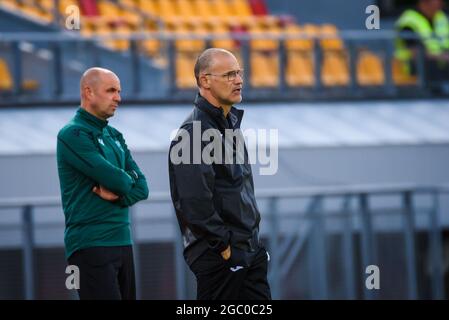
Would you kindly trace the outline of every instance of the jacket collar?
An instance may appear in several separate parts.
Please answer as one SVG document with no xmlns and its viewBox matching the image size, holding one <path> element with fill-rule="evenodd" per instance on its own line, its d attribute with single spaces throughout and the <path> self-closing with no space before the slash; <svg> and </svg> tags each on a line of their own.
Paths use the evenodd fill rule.
<svg viewBox="0 0 449 320">
<path fill-rule="evenodd" d="M 88 112 L 83 108 L 79 107 L 76 114 L 76 118 L 80 119 L 85 122 L 86 122 L 91 125 L 100 130 L 101 130 L 108 125 L 108 121 L 100 119 Z"/>
<path fill-rule="evenodd" d="M 198 93 L 194 101 L 195 106 L 206 113 L 225 128 L 230 128 L 229 124 L 224 115 L 224 110 L 220 107 L 216 107 Z M 233 127 L 232 129 L 236 129 L 240 128 L 240 125 L 244 114 L 244 110 L 238 109 L 232 106 L 230 112 L 228 113 L 228 117 Z"/>
</svg>

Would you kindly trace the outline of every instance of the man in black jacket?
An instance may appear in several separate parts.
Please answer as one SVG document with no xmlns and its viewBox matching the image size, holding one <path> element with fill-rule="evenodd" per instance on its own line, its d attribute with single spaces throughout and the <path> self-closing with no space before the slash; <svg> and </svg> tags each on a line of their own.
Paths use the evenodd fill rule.
<svg viewBox="0 0 449 320">
<path fill-rule="evenodd" d="M 172 199 L 184 241 L 184 258 L 197 279 L 197 299 L 271 299 L 270 289 L 267 279 L 267 267 L 269 255 L 259 241 L 259 229 L 260 215 L 255 199 L 252 173 L 244 140 L 239 130 L 243 112 L 232 106 L 242 100 L 243 71 L 233 54 L 223 49 L 214 48 L 205 50 L 199 57 L 194 70 L 199 90 L 192 113 L 184 122 L 170 146 L 169 167 L 170 186 Z"/>
</svg>

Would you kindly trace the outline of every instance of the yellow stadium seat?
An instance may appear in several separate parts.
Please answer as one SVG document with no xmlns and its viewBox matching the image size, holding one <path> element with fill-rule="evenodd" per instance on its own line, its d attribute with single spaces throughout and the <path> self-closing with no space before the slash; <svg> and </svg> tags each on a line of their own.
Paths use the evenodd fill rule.
<svg viewBox="0 0 449 320">
<path fill-rule="evenodd" d="M 125 24 L 121 24 L 116 27 L 113 30 L 112 34 L 115 35 L 126 36 L 130 36 L 133 32 L 133 30 L 129 25 Z M 129 49 L 130 45 L 130 41 L 127 39 L 118 39 L 113 41 L 113 45 L 114 49 L 121 51 L 125 51 Z"/>
<path fill-rule="evenodd" d="M 278 76 L 279 72 L 278 61 L 278 55 L 279 41 L 275 39 L 269 39 L 270 35 L 275 35 L 280 31 L 275 29 L 270 29 L 265 26 L 262 26 L 255 23 L 250 26 L 249 34 L 257 38 L 250 40 L 251 60 L 251 73 L 250 78 L 251 84 L 255 87 L 274 87 L 278 85 Z"/>
<path fill-rule="evenodd" d="M 177 7 L 177 12 L 178 12 L 185 17 L 192 17 L 198 15 L 197 12 L 195 12 L 192 1 L 188 0 L 178 0 L 174 3 Z"/>
<path fill-rule="evenodd" d="M 15 11 L 19 11 L 26 15 L 27 15 L 35 19 L 41 20 L 44 23 L 49 23 L 53 21 L 53 13 L 52 11 L 53 5 L 52 1 L 48 0 L 19 0 L 21 1 L 13 0 L 1 0 L 0 4 L 10 9 Z"/>
<path fill-rule="evenodd" d="M 312 38 L 316 37 L 320 35 L 320 29 L 317 25 L 309 24 L 305 24 L 302 28 L 303 31 L 305 35 Z"/>
<path fill-rule="evenodd" d="M 208 18 L 213 17 L 215 14 L 214 8 L 212 4 L 212 1 L 204 0 L 194 0 L 192 4 L 194 12 L 189 12 L 193 15 Z M 184 1 L 187 2 L 189 1 Z"/>
<path fill-rule="evenodd" d="M 278 28 L 279 28 L 279 19 L 275 16 L 268 15 L 260 16 L 254 16 L 252 15 L 247 17 L 252 19 L 248 20 L 250 22 L 246 25 L 250 26 L 255 24 L 263 28 L 269 29 Z"/>
<path fill-rule="evenodd" d="M 161 46 L 161 42 L 159 39 L 155 38 L 149 38 L 151 39 L 144 40 L 142 41 L 142 45 L 144 50 L 147 55 L 154 57 L 156 57 L 160 55 Z M 152 21 L 148 21 L 145 27 L 145 31 L 151 33 L 155 33 L 159 31 L 158 27 L 156 23 Z"/>
<path fill-rule="evenodd" d="M 300 27 L 296 25 L 289 25 L 284 31 L 285 35 L 293 37 L 285 41 L 286 50 L 293 50 L 295 51 L 300 50 L 305 51 L 309 51 L 313 50 L 314 44 L 313 39 L 305 38 L 306 32 Z"/>
<path fill-rule="evenodd" d="M 320 42 L 321 46 L 322 46 L 323 50 L 343 50 L 344 46 L 342 41 L 339 37 L 337 28 L 333 25 L 329 24 L 324 24 L 326 25 L 322 25 L 319 31 L 320 35 L 324 37 Z"/>
<path fill-rule="evenodd" d="M 181 38 L 175 41 L 175 47 L 178 52 L 198 52 L 204 50 L 206 45 L 204 40 L 200 39 L 190 39 L 188 38 L 197 35 L 206 34 L 205 30 L 199 26 L 188 26 L 184 24 L 181 23 L 173 25 L 172 31 L 171 29 L 171 33 Z"/>
<path fill-rule="evenodd" d="M 3 59 L 0 59 L 0 91 L 11 91 L 13 88 L 13 80 L 8 67 L 6 63 Z"/>
<path fill-rule="evenodd" d="M 404 67 L 403 62 L 395 58 L 393 58 L 392 63 L 392 74 L 393 82 L 397 85 L 416 85 L 417 83 L 417 78 L 416 76 L 412 76 L 408 74 L 404 71 Z"/>
<path fill-rule="evenodd" d="M 4 60 L 0 58 L 0 91 L 12 91 L 14 86 L 14 81 L 9 68 L 5 60 Z M 33 91 L 38 89 L 39 88 L 39 84 L 36 80 L 30 79 L 24 79 L 21 84 L 21 89 L 27 91 Z"/>
<path fill-rule="evenodd" d="M 97 0 L 97 4 L 100 15 L 104 17 L 113 18 L 119 18 L 120 14 L 120 12 L 119 7 L 112 3 L 108 1 L 102 0 L 98 1 Z"/>
<path fill-rule="evenodd" d="M 51 10 L 52 6 L 49 9 L 49 3 L 46 3 L 45 0 L 24 0 L 21 4 L 28 6 L 32 11 L 31 13 L 35 19 L 36 17 L 46 23 L 49 23 L 53 21 L 53 14 Z"/>
<path fill-rule="evenodd" d="M 158 15 L 166 22 L 176 22 L 182 20 L 182 17 L 180 20 L 177 8 L 175 5 L 174 1 L 160 0 L 156 0 L 156 5 L 158 9 Z"/>
<path fill-rule="evenodd" d="M 251 55 L 251 69 L 250 82 L 253 87 L 278 87 L 278 76 L 279 72 L 278 67 L 278 62 L 277 55 L 272 54 L 268 53 L 257 52 L 253 52 Z"/>
<path fill-rule="evenodd" d="M 20 4 L 15 0 L 4 0 L 0 1 L 0 6 L 3 6 L 9 9 L 14 11 L 16 10 L 20 10 Z"/>
<path fill-rule="evenodd" d="M 315 31 L 314 26 L 309 26 L 306 30 L 295 24 L 288 24 L 284 30 L 284 34 L 293 38 L 285 40 L 285 45 L 287 57 L 286 68 L 286 83 L 290 86 L 312 86 L 315 84 L 314 71 L 314 64 L 313 53 L 314 43 L 313 39 L 307 37 L 313 36 Z"/>
<path fill-rule="evenodd" d="M 153 57 L 158 56 L 160 53 L 161 45 L 159 40 L 157 39 L 148 39 L 142 41 L 142 45 L 146 54 Z"/>
<path fill-rule="evenodd" d="M 286 76 L 286 81 L 287 85 L 292 86 L 312 86 L 315 84 L 314 69 L 313 56 L 310 51 L 288 51 L 287 55 Z"/>
<path fill-rule="evenodd" d="M 212 35 L 217 36 L 217 39 L 212 40 L 211 43 L 212 47 L 223 48 L 232 52 L 236 49 L 236 45 L 235 41 L 231 38 L 231 34 L 228 30 L 223 24 L 220 23 L 216 23 L 211 25 L 211 31 Z"/>
<path fill-rule="evenodd" d="M 17 9 L 19 9 L 22 13 L 31 17 L 35 19 L 42 20 L 45 22 L 51 21 L 51 16 L 48 20 L 48 15 L 41 9 L 32 1 L 28 0 L 24 0 L 20 2 L 18 2 L 19 6 Z"/>
<path fill-rule="evenodd" d="M 39 18 L 44 21 L 44 22 L 49 23 L 53 22 L 54 18 L 53 19 L 53 15 L 50 11 L 40 10 L 39 11 Z"/>
<path fill-rule="evenodd" d="M 223 0 L 216 0 L 211 3 L 211 4 L 215 14 L 217 15 L 215 16 L 225 17 L 229 17 L 233 16 L 233 12 L 231 7 L 228 2 L 229 1 Z"/>
<path fill-rule="evenodd" d="M 197 56 L 193 54 L 187 53 L 178 53 L 176 61 L 176 84 L 178 88 L 186 89 L 189 88 L 196 88 L 196 80 L 194 74 L 194 66 L 196 62 Z"/>
<path fill-rule="evenodd" d="M 252 50 L 267 51 L 273 51 L 278 50 L 279 45 L 279 41 L 275 39 L 268 39 L 270 38 L 265 36 L 278 34 L 279 32 L 276 30 L 271 30 L 265 29 L 257 25 L 252 25 L 249 30 L 249 35 L 256 37 L 250 41 L 250 46 Z"/>
<path fill-rule="evenodd" d="M 148 0 L 140 0 L 138 3 L 138 8 L 142 11 L 147 14 L 153 15 L 157 15 L 158 13 L 156 5 L 154 1 Z"/>
<path fill-rule="evenodd" d="M 371 52 L 365 50 L 360 53 L 357 62 L 357 80 L 360 85 L 381 85 L 385 83 L 385 78 L 383 64 L 380 58 L 376 55 Z"/>
<path fill-rule="evenodd" d="M 78 6 L 78 1 L 76 0 L 60 0 L 59 3 L 59 8 L 58 8 L 61 15 L 65 15 L 67 14 L 66 9 L 70 6 Z"/>
<path fill-rule="evenodd" d="M 247 0 L 230 0 L 229 3 L 231 4 L 229 4 L 233 10 L 233 14 L 237 16 L 242 16 L 246 17 L 254 15 L 252 13 L 252 12 L 251 8 Z"/>
<path fill-rule="evenodd" d="M 33 91 L 38 89 L 39 87 L 39 82 L 35 80 L 31 79 L 24 79 L 21 85 L 21 88 L 26 91 Z"/>
<path fill-rule="evenodd" d="M 130 10 L 124 9 L 126 10 L 120 10 L 121 17 L 126 23 L 135 28 L 139 27 L 142 21 L 142 16 Z"/>
<path fill-rule="evenodd" d="M 343 41 L 339 38 L 337 29 L 334 25 L 326 24 L 321 27 L 309 24 L 304 26 L 304 32 L 313 37 L 323 37 L 319 42 L 322 49 L 321 78 L 323 85 L 328 86 L 341 86 L 349 84 L 350 78 L 347 54 L 344 48 Z"/>
<path fill-rule="evenodd" d="M 322 83 L 326 86 L 341 86 L 349 84 L 350 78 L 346 56 L 339 53 L 331 52 L 324 52 L 323 60 L 322 65 L 322 73 L 321 75 L 322 79 Z"/>
<path fill-rule="evenodd" d="M 137 4 L 135 0 L 120 0 L 120 3 L 126 7 L 128 7 L 132 9 L 136 9 L 137 8 Z"/>
<path fill-rule="evenodd" d="M 230 12 L 230 16 L 226 19 L 228 19 L 228 21 L 232 19 L 243 25 L 249 25 L 255 21 L 256 20 L 254 16 L 253 17 L 251 9 L 249 6 L 248 2 L 245 0 L 228 0 L 227 2 L 228 10 L 229 14 Z"/>
<path fill-rule="evenodd" d="M 106 20 L 102 19 L 97 19 L 99 20 L 94 20 L 95 22 L 95 35 L 98 36 L 108 36 L 112 35 L 113 31 Z M 111 49 L 115 49 L 116 43 L 115 45 L 115 40 L 109 39 L 107 40 L 102 40 L 102 44 L 107 47 Z"/>
<path fill-rule="evenodd" d="M 102 0 L 97 3 L 99 10 L 101 16 L 110 21 L 124 21 L 128 24 L 134 27 L 138 27 L 141 21 L 141 16 L 133 11 L 127 9 L 127 8 L 123 9 L 117 5 L 109 1 Z"/>
<path fill-rule="evenodd" d="M 84 17 L 83 17 L 81 21 L 81 26 L 80 31 L 83 36 L 88 37 L 92 37 L 95 33 L 95 22 L 91 19 Z"/>
<path fill-rule="evenodd" d="M 52 0 L 39 0 L 39 2 L 40 6 L 49 12 L 51 12 L 53 10 L 54 6 L 54 1 Z"/>
</svg>

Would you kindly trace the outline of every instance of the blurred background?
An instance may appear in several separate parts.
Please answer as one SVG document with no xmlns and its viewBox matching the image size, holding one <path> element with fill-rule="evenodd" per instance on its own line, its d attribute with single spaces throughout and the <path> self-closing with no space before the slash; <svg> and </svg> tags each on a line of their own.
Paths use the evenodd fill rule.
<svg viewBox="0 0 449 320">
<path fill-rule="evenodd" d="M 77 299 L 76 292 L 67 290 L 63 241 L 64 218 L 61 206 L 55 154 L 57 132 L 74 114 L 79 104 L 79 79 L 86 68 L 100 66 L 114 70 L 122 81 L 122 104 L 109 124 L 121 130 L 136 160 L 149 181 L 150 199 L 131 208 L 138 295 L 141 299 L 195 299 L 195 282 L 183 259 L 180 235 L 168 191 L 168 150 L 171 132 L 176 129 L 190 112 L 196 91 L 193 67 L 198 54 L 207 47 L 222 47 L 234 52 L 245 70 L 244 99 L 240 107 L 244 109 L 243 129 L 277 129 L 279 133 L 278 171 L 275 175 L 263 176 L 259 174 L 260 163 L 253 166 L 256 194 L 262 216 L 261 235 L 270 253 L 269 278 L 274 299 L 447 299 L 449 295 L 449 71 L 449 25 L 440 11 L 438 19 L 417 17 L 412 14 L 400 23 L 400 16 L 410 8 L 426 13 L 447 8 L 442 0 L 288 0 L 0 0 L 0 299 Z M 366 285 L 369 265 L 379 266 L 380 289 L 369 290 Z M 422 38 L 428 31 L 426 20 L 439 38 L 433 42 Z"/>
</svg>

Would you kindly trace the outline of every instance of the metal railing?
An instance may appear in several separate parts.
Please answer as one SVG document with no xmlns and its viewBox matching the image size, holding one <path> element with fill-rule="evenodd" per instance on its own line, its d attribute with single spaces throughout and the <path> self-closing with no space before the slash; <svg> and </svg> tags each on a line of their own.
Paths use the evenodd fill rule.
<svg viewBox="0 0 449 320">
<path fill-rule="evenodd" d="M 326 245 L 327 232 L 325 226 L 326 219 L 331 216 L 341 218 L 345 227 L 337 232 L 342 234 L 345 293 L 345 299 L 358 299 L 356 292 L 360 285 L 356 280 L 354 235 L 360 235 L 361 263 L 364 267 L 377 264 L 379 256 L 374 235 L 373 219 L 378 214 L 400 214 L 405 225 L 397 231 L 404 236 L 407 280 L 407 298 L 416 300 L 419 296 L 416 262 L 416 216 L 419 211 L 424 211 L 430 217 L 430 223 L 426 228 L 430 242 L 429 252 L 430 256 L 432 299 L 444 299 L 443 265 L 442 260 L 442 228 L 439 219 L 442 213 L 440 208 L 441 196 L 449 194 L 449 186 L 390 185 L 363 185 L 308 188 L 264 190 L 256 192 L 258 201 L 268 201 L 268 206 L 262 212 L 262 224 L 268 225 L 267 240 L 271 258 L 269 277 L 273 298 L 277 299 L 282 298 L 282 283 L 289 273 L 299 271 L 294 269 L 294 264 L 307 244 L 309 248 L 306 258 L 309 271 L 309 297 L 313 299 L 331 299 L 326 269 L 328 264 Z M 35 246 L 33 210 L 40 207 L 61 207 L 60 198 L 50 198 L 34 198 L 0 199 L 0 209 L 20 208 L 22 212 L 21 222 L 24 290 L 24 299 L 32 299 L 36 298 L 35 291 L 34 251 Z M 166 222 L 173 223 L 178 235 L 174 240 L 174 256 L 176 283 L 176 299 L 185 299 L 192 296 L 192 290 L 187 281 L 187 268 L 182 254 L 183 246 L 175 213 L 166 217 Z M 400 196 L 401 206 L 394 208 L 373 209 L 370 205 L 370 200 L 377 196 Z M 298 201 L 302 199 L 308 201 L 307 209 L 288 212 L 279 209 L 279 203 L 284 200 Z M 141 297 L 141 264 L 138 246 L 134 247 L 136 272 L 137 296 Z M 152 193 L 149 199 L 141 203 L 172 203 L 168 193 Z M 431 197 L 432 201 L 430 208 L 418 208 L 414 202 L 415 197 L 424 195 Z M 340 206 L 331 210 L 324 208 L 325 201 L 331 199 L 342 199 Z M 363 299 L 373 299 L 378 298 L 375 291 L 363 287 Z M 134 206 L 130 212 L 134 237 L 137 219 Z M 294 219 L 290 226 L 293 231 L 284 230 L 281 226 L 284 219 Z M 362 224 L 357 227 L 353 221 L 353 217 L 358 217 Z"/>
<path fill-rule="evenodd" d="M 394 195 L 400 196 L 402 200 L 402 205 L 398 210 L 404 220 L 404 229 L 399 231 L 404 233 L 408 295 L 409 299 L 418 299 L 415 242 L 415 219 L 416 209 L 413 203 L 413 196 L 426 194 L 431 196 L 433 200 L 433 206 L 427 210 L 430 216 L 431 223 L 428 229 L 430 241 L 430 251 L 432 270 L 432 298 L 437 299 L 442 299 L 444 290 L 443 286 L 441 228 L 439 222 L 438 196 L 449 191 L 448 187 L 426 187 L 398 185 L 382 186 L 364 186 L 320 188 L 300 191 L 296 192 L 279 190 L 280 197 L 270 197 L 270 220 L 271 230 L 269 239 L 272 259 L 271 281 L 273 297 L 280 297 L 280 284 L 293 264 L 294 259 L 304 246 L 305 241 L 310 240 L 312 250 L 309 250 L 309 267 L 315 275 L 311 277 L 310 289 L 312 299 L 329 299 L 329 292 L 326 268 L 326 247 L 324 238 L 326 234 L 323 228 L 326 211 L 322 206 L 325 199 L 334 198 L 343 199 L 341 208 L 336 211 L 345 222 L 343 232 L 343 252 L 345 267 L 345 293 L 347 300 L 356 298 L 356 293 L 354 262 L 354 245 L 352 239 L 352 235 L 355 231 L 351 223 L 351 215 L 358 215 L 361 220 L 361 246 L 362 266 L 376 265 L 378 260 L 378 254 L 374 238 L 373 215 L 377 212 L 371 209 L 369 203 L 370 198 L 377 196 Z M 301 198 L 309 198 L 310 202 L 305 213 L 309 220 L 309 231 L 304 234 L 296 233 L 285 238 L 282 242 L 278 239 L 280 234 L 277 203 L 281 199 L 286 197 Z M 374 299 L 377 291 L 370 290 L 363 286 L 363 299 Z M 355 200 L 355 206 L 351 207 L 351 200 Z M 390 211 L 384 208 L 379 212 Z"/>
<path fill-rule="evenodd" d="M 192 99 L 191 90 L 179 88 L 176 84 L 176 56 L 179 51 L 175 49 L 177 40 L 204 40 L 208 48 L 214 40 L 229 39 L 240 43 L 239 50 L 245 70 L 245 100 L 298 100 L 336 98 L 358 99 L 363 98 L 432 97 L 432 93 L 426 88 L 425 74 L 424 49 L 420 46 L 416 58 L 417 80 L 413 90 L 401 90 L 407 86 L 394 84 L 392 62 L 394 55 L 394 40 L 399 35 L 391 31 L 341 31 L 338 36 L 345 44 L 345 53 L 348 59 L 348 71 L 350 78 L 348 84 L 336 86 L 326 86 L 322 84 L 321 65 L 323 57 L 323 50 L 319 42 L 326 38 L 334 38 L 329 36 L 272 35 L 268 33 L 264 35 L 255 35 L 241 34 L 216 36 L 206 35 L 179 35 L 162 32 L 145 32 L 128 35 L 118 35 L 83 37 L 76 31 L 67 31 L 59 33 L 0 33 L 0 57 L 2 51 L 9 51 L 14 82 L 12 95 L 3 97 L 4 103 L 40 104 L 45 103 L 77 103 L 78 90 L 73 89 L 67 97 L 69 89 L 64 84 L 64 65 L 68 60 L 77 58 L 65 59 L 63 47 L 73 45 L 84 55 L 89 57 L 89 61 L 80 57 L 78 62 L 86 68 L 93 65 L 104 66 L 112 54 L 124 60 L 117 64 L 117 68 L 127 66 L 130 88 L 122 94 L 125 102 L 183 101 Z M 45 47 L 51 57 L 48 71 L 52 78 L 52 98 L 45 98 L 38 94 L 26 95 L 21 89 L 24 71 L 21 47 L 23 43 L 27 43 Z M 278 85 L 274 87 L 255 87 L 251 85 L 251 53 L 257 51 L 251 47 L 250 41 L 257 39 L 277 40 L 279 44 L 276 54 L 278 67 Z M 313 39 L 314 82 L 313 86 L 301 85 L 289 86 L 286 78 L 288 59 L 286 41 L 294 39 Z M 154 72 L 143 68 L 153 60 L 140 49 L 140 43 L 146 40 L 157 40 L 161 42 L 160 56 L 166 61 L 166 67 L 160 70 L 162 74 L 157 80 L 165 79 L 166 87 L 159 95 L 145 94 L 149 91 L 148 84 L 143 78 L 143 72 Z M 363 85 L 358 82 L 357 71 L 358 51 L 367 49 L 380 54 L 385 78 L 382 84 L 372 85 Z M 130 43 L 129 50 L 121 52 L 109 49 L 102 44 L 111 40 L 126 40 Z"/>
</svg>

